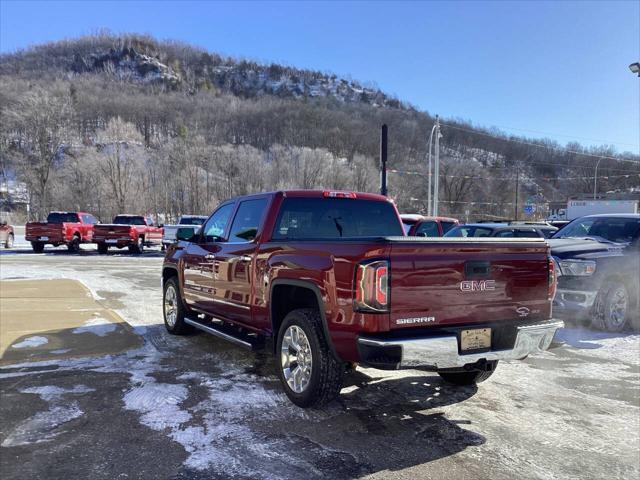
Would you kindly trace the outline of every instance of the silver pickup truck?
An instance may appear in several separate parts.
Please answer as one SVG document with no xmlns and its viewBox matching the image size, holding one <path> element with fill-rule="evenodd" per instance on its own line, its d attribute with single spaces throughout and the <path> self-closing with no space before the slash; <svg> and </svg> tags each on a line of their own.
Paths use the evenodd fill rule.
<svg viewBox="0 0 640 480">
<path fill-rule="evenodd" d="M 198 232 L 201 226 L 208 217 L 207 216 L 193 215 L 185 215 L 181 216 L 177 225 L 164 225 L 164 231 L 162 241 L 163 248 L 177 241 L 176 235 L 179 228 L 192 228 L 194 233 Z"/>
</svg>

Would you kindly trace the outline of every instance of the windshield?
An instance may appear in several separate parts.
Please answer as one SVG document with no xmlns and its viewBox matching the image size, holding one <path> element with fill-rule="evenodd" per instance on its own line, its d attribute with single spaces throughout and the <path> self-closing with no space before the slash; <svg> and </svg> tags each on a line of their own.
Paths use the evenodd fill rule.
<svg viewBox="0 0 640 480">
<path fill-rule="evenodd" d="M 114 218 L 113 223 L 120 225 L 145 225 L 144 217 L 140 216 L 119 215 Z"/>
<path fill-rule="evenodd" d="M 48 215 L 47 219 L 47 223 L 57 224 L 66 223 L 78 223 L 79 219 L 77 213 L 57 212 L 53 212 Z"/>
<path fill-rule="evenodd" d="M 592 218 L 586 217 L 574 221 L 555 234 L 552 238 L 581 238 L 590 237 L 596 239 L 604 239 L 612 242 L 623 243 L 629 243 L 640 235 L 640 219 L 624 218 Z"/>
<path fill-rule="evenodd" d="M 286 198 L 283 202 L 273 234 L 273 239 L 323 239 L 356 238 L 393 236 L 403 236 L 403 230 L 397 216 L 396 211 L 392 204 L 384 201 L 330 198 Z"/>
<path fill-rule="evenodd" d="M 469 225 L 461 225 L 453 228 L 446 233 L 443 237 L 490 237 L 493 231 L 491 228 Z"/>
<path fill-rule="evenodd" d="M 206 217 L 181 217 L 180 221 L 179 222 L 180 225 L 202 225 L 206 219 Z"/>
</svg>

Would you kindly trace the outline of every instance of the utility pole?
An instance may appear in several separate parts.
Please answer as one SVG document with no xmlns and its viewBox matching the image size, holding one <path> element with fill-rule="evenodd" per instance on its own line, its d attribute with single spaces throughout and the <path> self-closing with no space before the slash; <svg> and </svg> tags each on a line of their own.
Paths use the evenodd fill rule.
<svg viewBox="0 0 640 480">
<path fill-rule="evenodd" d="M 434 189 L 433 212 L 433 216 L 438 216 L 439 204 L 439 174 L 440 166 L 439 151 L 440 129 L 440 125 L 439 118 L 436 114 L 435 149 L 435 160 L 434 183 Z"/>
<path fill-rule="evenodd" d="M 519 194 L 519 165 L 517 165 L 516 168 L 516 173 L 515 194 L 515 211 L 514 209 L 515 217 L 515 221 L 518 221 L 518 216 L 519 204 L 518 200 Z"/>
<path fill-rule="evenodd" d="M 383 124 L 381 128 L 380 147 L 380 194 L 386 196 L 387 194 L 387 179 L 386 177 L 387 173 L 386 169 L 387 159 L 387 133 L 388 129 L 386 124 Z"/>
</svg>

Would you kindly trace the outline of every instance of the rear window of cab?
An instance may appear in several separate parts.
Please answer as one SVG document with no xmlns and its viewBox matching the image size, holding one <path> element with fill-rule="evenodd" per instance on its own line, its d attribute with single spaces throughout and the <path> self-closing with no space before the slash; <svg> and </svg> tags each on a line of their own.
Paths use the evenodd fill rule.
<svg viewBox="0 0 640 480">
<path fill-rule="evenodd" d="M 404 231 L 393 204 L 384 201 L 380 201 L 348 198 L 285 198 L 281 206 L 272 236 L 272 240 L 304 240 L 403 236 Z"/>
</svg>

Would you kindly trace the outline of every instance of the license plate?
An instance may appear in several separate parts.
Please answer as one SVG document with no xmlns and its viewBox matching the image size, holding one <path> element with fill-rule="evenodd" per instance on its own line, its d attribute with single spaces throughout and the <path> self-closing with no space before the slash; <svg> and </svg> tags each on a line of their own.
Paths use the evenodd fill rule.
<svg viewBox="0 0 640 480">
<path fill-rule="evenodd" d="M 49 237 L 47 236 L 43 236 L 39 237 L 39 240 L 42 241 L 48 241 L 49 239 Z"/>
<path fill-rule="evenodd" d="M 483 328 L 483 329 L 461 330 L 461 350 L 464 351 L 473 350 L 486 349 L 491 347 L 491 328 Z"/>
<path fill-rule="evenodd" d="M 106 240 L 106 243 L 111 244 L 117 244 L 117 240 L 113 240 L 109 239 L 111 240 Z"/>
</svg>

